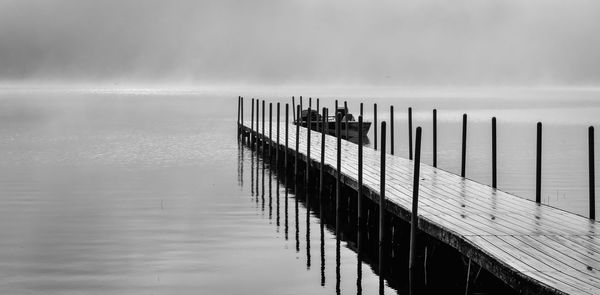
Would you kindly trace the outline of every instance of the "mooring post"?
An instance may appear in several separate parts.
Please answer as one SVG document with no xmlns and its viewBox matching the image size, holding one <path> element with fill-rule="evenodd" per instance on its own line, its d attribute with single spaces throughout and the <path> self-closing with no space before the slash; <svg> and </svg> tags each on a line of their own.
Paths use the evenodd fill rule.
<svg viewBox="0 0 600 295">
<path fill-rule="evenodd" d="M 537 126 L 537 133 L 536 156 L 536 201 L 538 204 L 541 203 L 541 183 L 542 153 L 542 123 L 538 121 Z"/>
<path fill-rule="evenodd" d="M 303 109 L 303 99 L 301 95 L 299 98 L 300 112 L 301 110 L 300 115 L 297 116 L 299 122 L 301 119 L 301 113 Z"/>
<path fill-rule="evenodd" d="M 394 109 L 392 104 L 390 107 L 390 151 L 391 155 L 394 155 Z"/>
<path fill-rule="evenodd" d="M 380 188 L 379 211 L 379 251 L 378 255 L 379 261 L 380 287 L 380 292 L 384 286 L 382 285 L 384 274 L 384 269 L 383 248 L 384 246 L 385 232 L 384 228 L 385 224 L 384 220 L 385 216 L 385 204 L 386 200 L 385 195 L 385 183 L 386 161 L 386 123 L 384 120 L 381 124 L 381 138 L 380 161 Z"/>
<path fill-rule="evenodd" d="M 252 148 L 254 144 L 254 110 L 255 100 L 256 99 L 252 98 L 251 103 L 251 127 L 249 139 L 250 147 Z"/>
<path fill-rule="evenodd" d="M 344 110 L 345 114 L 344 115 L 345 121 L 344 125 L 345 131 L 346 140 L 349 140 L 349 135 L 348 118 L 348 110 L 347 101 L 344 101 Z"/>
<path fill-rule="evenodd" d="M 258 158 L 259 140 L 259 136 L 258 138 L 259 132 L 259 120 L 260 122 L 259 114 L 260 104 L 258 98 L 256 101 L 256 123 L 255 142 L 255 148 L 257 152 L 257 160 Z"/>
<path fill-rule="evenodd" d="M 374 127 L 374 150 L 377 150 L 377 136 L 378 132 L 377 127 L 377 105 L 378 104 L 374 103 L 374 123 L 373 121 Z"/>
<path fill-rule="evenodd" d="M 238 96 L 237 113 L 237 133 L 238 141 L 241 133 L 240 115 L 241 109 L 241 96 Z"/>
<path fill-rule="evenodd" d="M 325 153 L 325 132 L 321 132 L 321 156 L 320 160 L 321 162 L 320 168 L 319 183 L 319 202 L 320 206 L 322 205 L 321 200 L 322 202 L 323 187 L 324 183 L 323 182 L 324 173 Z M 325 124 L 327 115 L 327 109 L 323 107 L 322 113 L 322 117 L 323 125 Z"/>
<path fill-rule="evenodd" d="M 285 146 L 284 161 L 286 185 L 287 185 L 288 164 L 288 155 L 289 149 L 288 151 L 289 135 L 289 105 L 290 104 L 286 103 L 285 112 Z"/>
<path fill-rule="evenodd" d="M 276 126 L 277 137 L 276 142 L 276 148 L 275 146 L 276 154 L 276 167 L 279 168 L 280 146 L 280 104 L 281 103 L 277 102 L 276 119 L 277 119 Z"/>
<path fill-rule="evenodd" d="M 594 127 L 591 125 L 588 129 L 589 154 L 589 218 L 595 220 L 595 167 L 594 144 Z"/>
<path fill-rule="evenodd" d="M 315 131 L 319 132 L 321 131 L 320 128 L 320 121 L 318 120 L 318 116 L 317 117 L 316 123 L 316 127 Z M 316 109 L 318 115 L 319 110 L 319 98 L 317 98 L 316 101 Z"/>
<path fill-rule="evenodd" d="M 310 165 L 311 157 L 310 159 L 311 143 L 311 125 L 312 121 L 311 108 L 309 103 L 308 113 L 307 120 L 307 140 L 306 165 L 306 169 L 305 173 L 306 177 L 306 181 L 307 193 L 309 188 L 310 182 Z M 308 193 L 307 195 L 307 201 L 308 199 Z M 310 102 L 310 98 L 309 97 L 309 102 Z"/>
<path fill-rule="evenodd" d="M 412 160 L 413 160 L 413 148 L 412 137 L 413 139 L 412 132 L 412 111 L 412 107 L 409 107 L 408 110 L 408 126 L 409 152 L 409 159 Z"/>
<path fill-rule="evenodd" d="M 357 220 L 358 232 L 360 232 L 362 225 L 362 206 L 363 184 L 363 125 L 363 118 L 361 114 L 358 118 L 358 168 L 357 166 L 358 172 L 358 181 L 357 204 Z M 357 242 L 360 246 L 360 242 L 357 238 Z M 362 109 L 362 102 L 361 104 L 361 111 Z"/>
<path fill-rule="evenodd" d="M 419 189 L 420 167 L 421 141 L 421 127 L 417 127 L 416 132 L 416 140 L 414 165 L 413 180 L 413 196 L 412 205 L 411 222 L 411 226 L 409 252 L 409 269 L 414 269 L 416 262 L 416 244 L 418 225 L 418 203 Z"/>
<path fill-rule="evenodd" d="M 262 105 L 262 126 L 261 132 L 262 144 L 261 150 L 262 148 L 262 153 L 263 159 L 265 156 L 265 143 L 266 145 L 265 139 L 266 135 L 265 134 L 265 115 L 266 111 L 265 104 L 265 100 L 263 100 L 261 101 Z"/>
<path fill-rule="evenodd" d="M 240 112 L 240 122 L 243 127 L 244 120 L 243 115 L 244 115 L 244 111 L 243 106 L 244 108 L 244 102 L 243 97 L 240 97 L 240 105 L 241 103 Z M 242 137 L 243 140 L 243 133 L 241 133 Z"/>
<path fill-rule="evenodd" d="M 341 119 L 341 113 L 336 113 L 336 139 L 337 145 L 336 143 L 337 151 L 336 149 L 337 154 L 336 173 L 336 198 L 335 202 L 336 210 L 336 236 L 340 237 L 339 236 L 340 232 L 340 208 L 341 186 L 341 133 L 340 129 Z"/>
<path fill-rule="evenodd" d="M 492 120 L 492 186 L 495 190 L 497 187 L 497 136 L 496 121 L 496 117 L 493 117 Z"/>
<path fill-rule="evenodd" d="M 461 166 L 461 177 L 465 178 L 466 158 L 466 151 L 467 131 L 467 114 L 463 114 L 462 127 L 462 145 Z"/>
<path fill-rule="evenodd" d="M 336 117 L 337 120 L 338 106 L 338 101 L 336 98 L 335 103 L 335 108 L 334 113 Z"/>
<path fill-rule="evenodd" d="M 433 109 L 433 155 L 433 167 L 437 167 L 437 110 L 435 109 Z"/>
<path fill-rule="evenodd" d="M 269 158 L 269 162 L 273 161 L 272 160 L 272 151 L 273 147 L 272 132 L 272 102 L 270 102 L 269 105 L 269 139 L 268 146 L 269 150 L 268 154 Z"/>
<path fill-rule="evenodd" d="M 309 104 L 308 108 L 311 109 L 312 109 L 312 97 L 309 97 Z"/>
<path fill-rule="evenodd" d="M 293 116 L 293 120 L 296 121 L 296 112 L 294 110 L 296 109 L 295 98 L 296 97 L 292 96 L 292 104 Z"/>
<path fill-rule="evenodd" d="M 360 116 L 364 116 L 363 111 L 363 104 L 361 101 L 360 106 L 360 110 L 359 114 Z"/>
<path fill-rule="evenodd" d="M 299 170 L 298 167 L 299 143 L 300 123 L 299 118 L 300 120 L 300 112 L 301 108 L 299 104 L 296 109 L 296 115 L 298 119 L 295 123 L 296 125 L 296 134 L 295 139 L 296 137 L 295 146 L 295 165 L 294 165 L 296 181 L 297 181 L 298 174 Z"/>
</svg>

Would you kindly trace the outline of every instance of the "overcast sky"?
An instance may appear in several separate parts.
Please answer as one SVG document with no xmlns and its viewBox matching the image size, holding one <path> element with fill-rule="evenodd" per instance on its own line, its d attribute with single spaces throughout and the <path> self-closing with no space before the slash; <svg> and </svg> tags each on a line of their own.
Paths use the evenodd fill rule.
<svg viewBox="0 0 600 295">
<path fill-rule="evenodd" d="M 528 0 L 486 1 L 476 0 L 402 1 L 300 0 L 296 1 L 224 0 L 161 1 L 141 0 L 37 0 L 0 0 L 0 82 L 105 83 L 275 84 L 476 85 L 600 85 L 600 0 L 574 1 Z"/>
</svg>

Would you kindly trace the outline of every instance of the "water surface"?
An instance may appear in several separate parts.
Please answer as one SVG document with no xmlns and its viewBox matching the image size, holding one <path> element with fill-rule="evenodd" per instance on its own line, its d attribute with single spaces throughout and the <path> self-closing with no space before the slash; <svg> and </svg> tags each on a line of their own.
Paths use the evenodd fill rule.
<svg viewBox="0 0 600 295">
<path fill-rule="evenodd" d="M 3 90 L 0 94 L 0 264 L 0 288 L 6 294 L 72 294 L 77 293 L 176 294 L 324 294 L 357 292 L 356 254 L 342 242 L 339 269 L 336 273 L 336 236 L 327 228 L 320 237 L 320 220 L 300 203 L 296 212 L 294 191 L 288 192 L 269 169 L 261 170 L 250 150 L 239 146 L 235 138 L 236 96 L 188 92 L 176 93 Z M 547 100 L 528 94 L 507 94 L 508 100 L 488 95 L 483 101 L 475 97 L 401 96 L 382 95 L 365 99 L 358 95 L 346 96 L 354 113 L 358 112 L 358 101 L 368 102 L 364 117 L 372 118 L 371 102 L 380 104 L 380 118 L 386 118 L 389 104 L 396 105 L 396 153 L 405 156 L 408 151 L 405 106 L 414 106 L 415 125 L 424 126 L 424 162 L 431 162 L 430 112 L 433 107 L 439 108 L 439 167 L 458 173 L 460 165 L 460 120 L 463 112 L 470 113 L 467 176 L 483 183 L 490 183 L 490 145 L 489 118 L 494 114 L 499 120 L 499 188 L 529 198 L 533 198 L 534 182 L 535 121 L 545 121 L 543 202 L 580 214 L 587 213 L 587 124 L 597 124 L 600 105 L 595 92 L 575 93 L 572 101 L 552 91 L 554 96 Z M 362 273 L 362 291 L 366 294 L 378 292 L 378 277 L 366 263 Z M 335 95 L 322 95 L 322 103 L 332 106 Z M 258 181 L 259 173 L 266 176 L 257 189 L 249 183 Z M 245 117 L 249 119 L 249 97 Z M 386 293 L 396 293 L 387 286 Z"/>
</svg>

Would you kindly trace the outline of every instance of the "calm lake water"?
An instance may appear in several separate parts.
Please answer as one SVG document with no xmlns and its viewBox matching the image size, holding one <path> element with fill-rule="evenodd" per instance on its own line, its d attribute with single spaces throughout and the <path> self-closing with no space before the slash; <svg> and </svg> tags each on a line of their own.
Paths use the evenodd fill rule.
<svg viewBox="0 0 600 295">
<path fill-rule="evenodd" d="M 1 90 L 0 95 L 0 267 L 0 290 L 7 294 L 32 294 L 108 293 L 127 294 L 333 294 L 338 286 L 343 294 L 357 293 L 356 254 L 342 242 L 339 267 L 340 282 L 336 284 L 336 238 L 329 229 L 325 229 L 321 256 L 320 220 L 300 205 L 296 212 L 293 192 L 288 192 L 267 169 L 267 183 L 272 203 L 265 208 L 256 201 L 259 197 L 252 186 L 255 159 L 247 148 L 238 146 L 235 136 L 236 100 L 238 93 L 222 94 L 133 91 L 47 91 Z M 372 119 L 372 102 L 379 103 L 379 120 L 388 118 L 387 107 L 393 103 L 396 109 L 396 154 L 404 156 L 408 154 L 405 106 L 414 108 L 415 126 L 424 126 L 423 160 L 431 164 L 431 108 L 438 107 L 439 167 L 456 173 L 460 168 L 460 122 L 463 111 L 469 114 L 467 177 L 490 184 L 490 116 L 498 116 L 499 170 L 499 188 L 532 200 L 535 186 L 535 121 L 544 121 L 543 202 L 582 215 L 587 213 L 587 125 L 600 123 L 600 92 L 589 90 L 553 90 L 544 91 L 514 90 L 490 94 L 485 91 L 449 95 L 445 92 L 407 92 L 398 97 L 384 92 L 366 99 L 367 93 L 340 91 L 323 92 L 321 103 L 332 107 L 334 97 L 347 97 L 352 113 L 358 113 L 358 101 L 366 101 L 365 118 Z M 364 294 L 378 293 L 379 278 L 366 263 L 362 270 L 362 290 Z M 250 117 L 249 96 L 274 97 L 280 93 L 246 93 L 246 120 Z M 386 286 L 386 293 L 397 292 Z M 284 216 L 289 218 L 287 231 Z"/>
</svg>

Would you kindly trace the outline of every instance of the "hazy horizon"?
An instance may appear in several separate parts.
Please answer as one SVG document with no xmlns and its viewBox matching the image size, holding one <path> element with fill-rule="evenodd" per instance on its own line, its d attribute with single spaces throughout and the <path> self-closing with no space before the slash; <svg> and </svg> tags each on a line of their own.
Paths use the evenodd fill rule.
<svg viewBox="0 0 600 295">
<path fill-rule="evenodd" d="M 438 86 L 442 87 L 485 86 L 524 86 L 597 87 L 600 82 L 600 4 L 594 1 L 429 1 L 376 2 L 348 1 L 180 1 L 172 2 L 135 0 L 119 1 L 20 1 L 0 0 L 0 85 L 99 85 L 118 88 L 133 85 L 184 87 L 223 85 L 328 86 Z"/>
</svg>

